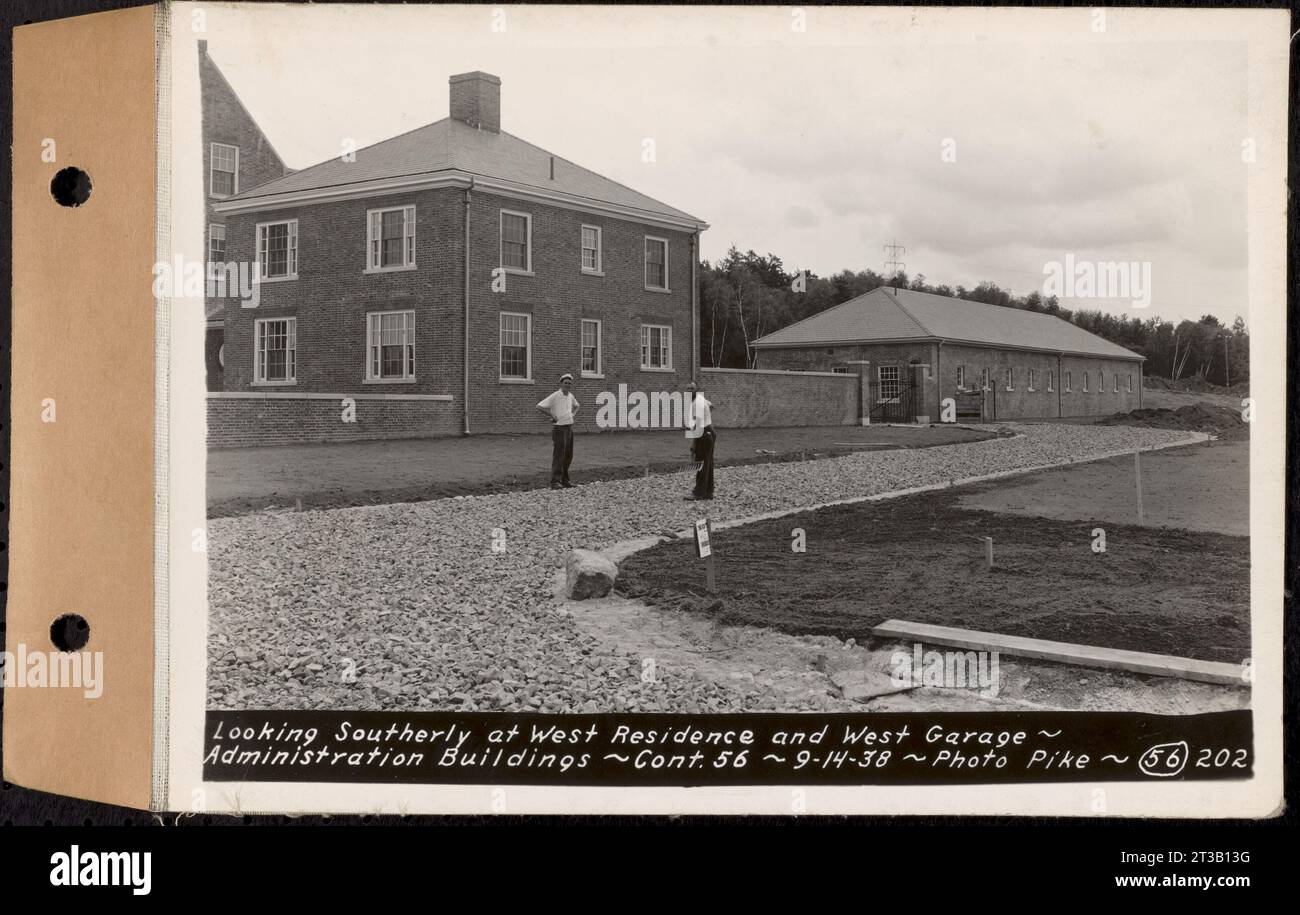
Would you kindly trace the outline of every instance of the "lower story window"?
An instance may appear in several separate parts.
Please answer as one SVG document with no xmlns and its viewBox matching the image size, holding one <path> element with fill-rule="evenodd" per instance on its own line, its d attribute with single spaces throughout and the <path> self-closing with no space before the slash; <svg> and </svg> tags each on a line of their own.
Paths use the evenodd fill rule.
<svg viewBox="0 0 1300 915">
<path fill-rule="evenodd" d="M 367 380 L 402 380 L 413 379 L 415 374 L 414 311 L 372 313 L 368 315 L 368 356 Z"/>
<path fill-rule="evenodd" d="M 256 346 L 255 380 L 264 383 L 291 383 L 296 381 L 296 318 L 279 319 L 260 319 L 255 322 Z"/>
<path fill-rule="evenodd" d="M 581 373 L 588 375 L 599 375 L 601 371 L 601 322 L 597 320 L 588 320 L 584 319 L 581 324 Z"/>
<path fill-rule="evenodd" d="M 502 379 L 530 380 L 531 316 L 526 314 L 502 312 L 500 322 L 500 346 L 501 364 L 500 375 Z"/>
<path fill-rule="evenodd" d="M 641 369 L 670 369 L 672 364 L 671 353 L 671 327 L 658 325 L 641 325 Z"/>
<path fill-rule="evenodd" d="M 850 369 L 846 366 L 832 366 L 832 372 L 836 374 L 850 374 Z"/>
<path fill-rule="evenodd" d="M 898 399 L 900 391 L 900 368 L 896 366 L 881 366 L 878 371 L 880 391 L 880 399 L 889 401 Z"/>
<path fill-rule="evenodd" d="M 1054 392 L 1054 386 L 1055 378 L 1053 370 L 1049 370 L 1047 374 L 1047 392 Z"/>
<path fill-rule="evenodd" d="M 1027 384 L 1027 389 L 1031 392 L 1035 390 L 1035 369 L 1028 369 Z"/>
<path fill-rule="evenodd" d="M 1127 378 L 1127 388 L 1128 392 L 1132 392 L 1133 390 L 1132 374 L 1130 372 Z"/>
<path fill-rule="evenodd" d="M 1014 391 L 1014 370 L 1011 368 L 1006 368 L 1004 372 L 1005 388 L 1007 392 Z"/>
</svg>

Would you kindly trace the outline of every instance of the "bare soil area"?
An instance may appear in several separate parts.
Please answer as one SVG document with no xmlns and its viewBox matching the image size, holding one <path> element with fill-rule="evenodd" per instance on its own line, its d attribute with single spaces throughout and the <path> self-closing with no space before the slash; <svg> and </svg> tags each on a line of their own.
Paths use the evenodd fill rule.
<svg viewBox="0 0 1300 915">
<path fill-rule="evenodd" d="M 1243 537 L 1121 524 L 1110 520 L 1069 521 L 961 508 L 962 491 L 946 491 L 831 508 L 714 532 L 718 591 L 706 592 L 704 567 L 690 542 L 664 543 L 624 560 L 616 588 L 621 594 L 730 625 L 769 627 L 785 633 L 867 640 L 874 625 L 895 618 L 1030 637 L 1236 663 L 1249 656 L 1249 541 Z M 985 570 L 982 537 L 994 537 L 995 568 Z M 1106 552 L 1093 552 L 1095 526 L 1105 527 Z M 792 551 L 792 531 L 804 530 L 807 552 Z"/>
</svg>

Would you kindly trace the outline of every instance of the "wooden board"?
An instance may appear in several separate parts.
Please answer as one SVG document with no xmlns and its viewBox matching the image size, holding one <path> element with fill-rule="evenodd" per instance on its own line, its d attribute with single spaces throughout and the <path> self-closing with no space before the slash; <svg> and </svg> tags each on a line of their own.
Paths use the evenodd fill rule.
<svg viewBox="0 0 1300 915">
<path fill-rule="evenodd" d="M 1240 665 L 1148 653 L 1035 639 L 891 619 L 873 628 L 872 635 L 877 638 L 890 638 L 999 653 L 1075 665 L 1178 678 L 1231 686 L 1246 686 Z"/>
</svg>

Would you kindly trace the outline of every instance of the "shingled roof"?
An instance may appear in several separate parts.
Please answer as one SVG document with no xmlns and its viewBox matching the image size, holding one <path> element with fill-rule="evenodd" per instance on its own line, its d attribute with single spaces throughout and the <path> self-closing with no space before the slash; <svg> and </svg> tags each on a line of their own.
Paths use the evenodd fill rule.
<svg viewBox="0 0 1300 915">
<path fill-rule="evenodd" d="M 344 162 L 339 156 L 247 190 L 223 201 L 217 208 L 222 211 L 257 209 L 257 204 L 278 205 L 309 194 L 315 198 L 357 196 L 369 186 L 390 182 L 405 186 L 439 178 L 474 177 L 564 199 L 575 204 L 609 205 L 630 216 L 641 215 L 701 229 L 708 227 L 700 218 L 647 196 L 503 131 L 482 130 L 450 117 L 356 151 L 354 162 Z"/>
<path fill-rule="evenodd" d="M 1143 357 L 1066 321 L 1048 314 L 901 289 L 881 287 L 777 331 L 754 342 L 755 347 L 785 347 L 885 343 L 926 340 L 1140 361 Z"/>
</svg>

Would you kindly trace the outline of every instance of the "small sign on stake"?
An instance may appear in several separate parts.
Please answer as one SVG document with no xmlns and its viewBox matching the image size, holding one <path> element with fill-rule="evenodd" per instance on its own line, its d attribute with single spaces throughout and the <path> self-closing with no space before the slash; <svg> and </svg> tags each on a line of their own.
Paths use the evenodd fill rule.
<svg viewBox="0 0 1300 915">
<path fill-rule="evenodd" d="M 715 588 L 715 564 L 711 544 L 711 524 L 706 518 L 695 521 L 695 536 L 697 553 L 698 557 L 705 560 L 706 566 L 706 586 L 708 591 L 713 592 Z"/>
</svg>

